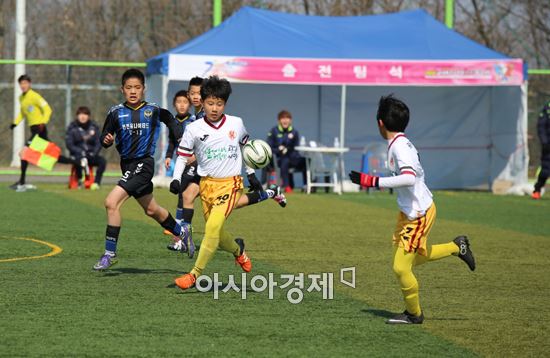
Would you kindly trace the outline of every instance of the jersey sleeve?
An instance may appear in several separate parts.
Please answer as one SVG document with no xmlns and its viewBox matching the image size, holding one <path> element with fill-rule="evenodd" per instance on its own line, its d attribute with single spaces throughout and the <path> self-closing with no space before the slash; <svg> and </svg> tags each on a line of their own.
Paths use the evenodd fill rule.
<svg viewBox="0 0 550 358">
<path fill-rule="evenodd" d="M 185 130 L 183 135 L 179 143 L 179 145 L 177 151 L 177 155 L 179 156 L 190 157 L 193 155 L 194 151 L 194 140 L 193 136 L 192 131 L 188 126 Z"/>
<path fill-rule="evenodd" d="M 411 147 L 409 142 L 401 141 L 401 143 L 396 143 L 393 153 L 398 171 L 399 175 L 408 174 L 416 176 L 415 164 L 418 160 L 418 155 L 415 150 Z"/>
<path fill-rule="evenodd" d="M 249 135 L 244 124 L 241 119 L 240 131 L 239 136 L 239 143 L 241 146 L 246 144 L 247 143 L 249 139 Z"/>
<path fill-rule="evenodd" d="M 106 148 L 110 147 L 112 144 L 108 145 L 104 144 L 104 139 L 107 134 L 113 134 L 115 133 L 117 124 L 116 111 L 111 110 L 108 114 L 105 121 L 100 139 L 101 145 Z"/>
<path fill-rule="evenodd" d="M 52 110 L 50 106 L 46 100 L 41 96 L 38 93 L 36 98 L 37 104 L 40 109 L 42 113 L 42 123 L 47 124 L 51 118 Z"/>
<path fill-rule="evenodd" d="M 169 144 L 168 149 L 172 148 L 173 153 L 173 148 L 177 145 L 177 141 L 180 139 L 176 137 L 177 129 L 177 125 L 175 120 L 172 114 L 167 110 L 163 108 L 160 108 L 159 113 L 159 120 L 167 126 L 168 130 L 169 140 Z M 171 153 L 170 156 L 171 158 Z"/>
</svg>

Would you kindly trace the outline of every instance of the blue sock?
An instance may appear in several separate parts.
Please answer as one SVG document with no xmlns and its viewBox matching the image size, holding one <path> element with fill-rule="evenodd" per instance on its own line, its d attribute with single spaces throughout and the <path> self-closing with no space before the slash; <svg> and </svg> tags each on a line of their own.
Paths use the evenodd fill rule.
<svg viewBox="0 0 550 358">
<path fill-rule="evenodd" d="M 115 226 L 107 225 L 105 240 L 105 251 L 114 254 L 116 253 L 117 245 L 117 243 L 120 231 L 120 227 Z"/>
<path fill-rule="evenodd" d="M 248 197 L 248 205 L 253 205 L 268 199 L 269 197 L 267 193 L 267 192 L 263 191 L 257 191 L 244 194 Z"/>
<path fill-rule="evenodd" d="M 176 219 L 179 223 L 183 218 L 183 210 L 185 209 L 178 207 L 176 210 Z"/>
</svg>

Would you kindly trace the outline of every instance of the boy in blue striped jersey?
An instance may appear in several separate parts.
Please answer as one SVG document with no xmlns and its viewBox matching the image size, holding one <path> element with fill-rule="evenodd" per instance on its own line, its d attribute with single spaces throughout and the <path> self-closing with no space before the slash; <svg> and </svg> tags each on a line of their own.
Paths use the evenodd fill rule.
<svg viewBox="0 0 550 358">
<path fill-rule="evenodd" d="M 102 146 L 106 148 L 114 144 L 121 157 L 120 161 L 122 176 L 105 200 L 105 206 L 107 213 L 107 223 L 105 245 L 105 252 L 94 266 L 94 270 L 105 270 L 116 263 L 116 255 L 117 243 L 121 226 L 121 215 L 120 210 L 125 201 L 132 196 L 136 199 L 146 214 L 154 219 L 174 235 L 181 236 L 185 241 L 189 233 L 188 225 L 182 228 L 174 219 L 167 210 L 157 204 L 153 196 L 153 185 L 151 181 L 154 173 L 154 155 L 156 144 L 160 131 L 161 122 L 166 124 L 169 130 L 171 142 L 176 142 L 176 131 L 173 117 L 169 111 L 154 104 L 143 101 L 145 82 L 143 73 L 136 69 L 130 69 L 123 73 L 121 90 L 125 98 L 125 102 L 111 108 L 106 118 L 101 137 Z"/>
</svg>

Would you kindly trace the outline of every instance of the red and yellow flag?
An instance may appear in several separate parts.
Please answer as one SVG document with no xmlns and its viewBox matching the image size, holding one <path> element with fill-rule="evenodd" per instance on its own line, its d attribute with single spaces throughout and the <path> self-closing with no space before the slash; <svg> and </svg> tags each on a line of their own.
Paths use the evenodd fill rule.
<svg viewBox="0 0 550 358">
<path fill-rule="evenodd" d="M 51 171 L 58 160 L 61 153 L 61 149 L 55 144 L 41 138 L 37 135 L 35 135 L 32 140 L 29 146 L 24 148 L 22 155 L 22 159 L 27 161 L 37 166 L 46 170 Z"/>
</svg>

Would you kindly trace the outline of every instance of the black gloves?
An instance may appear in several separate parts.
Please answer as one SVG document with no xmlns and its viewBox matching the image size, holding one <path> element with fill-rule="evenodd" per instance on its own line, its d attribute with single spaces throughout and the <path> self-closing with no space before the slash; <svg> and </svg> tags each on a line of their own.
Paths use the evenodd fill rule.
<svg viewBox="0 0 550 358">
<path fill-rule="evenodd" d="M 16 124 L 12 124 L 14 123 L 10 124 L 10 130 L 13 130 L 16 126 Z"/>
<path fill-rule="evenodd" d="M 177 195 L 180 191 L 180 185 L 181 185 L 179 181 L 177 180 L 172 180 L 172 181 L 169 188 L 170 192 Z"/>
</svg>

